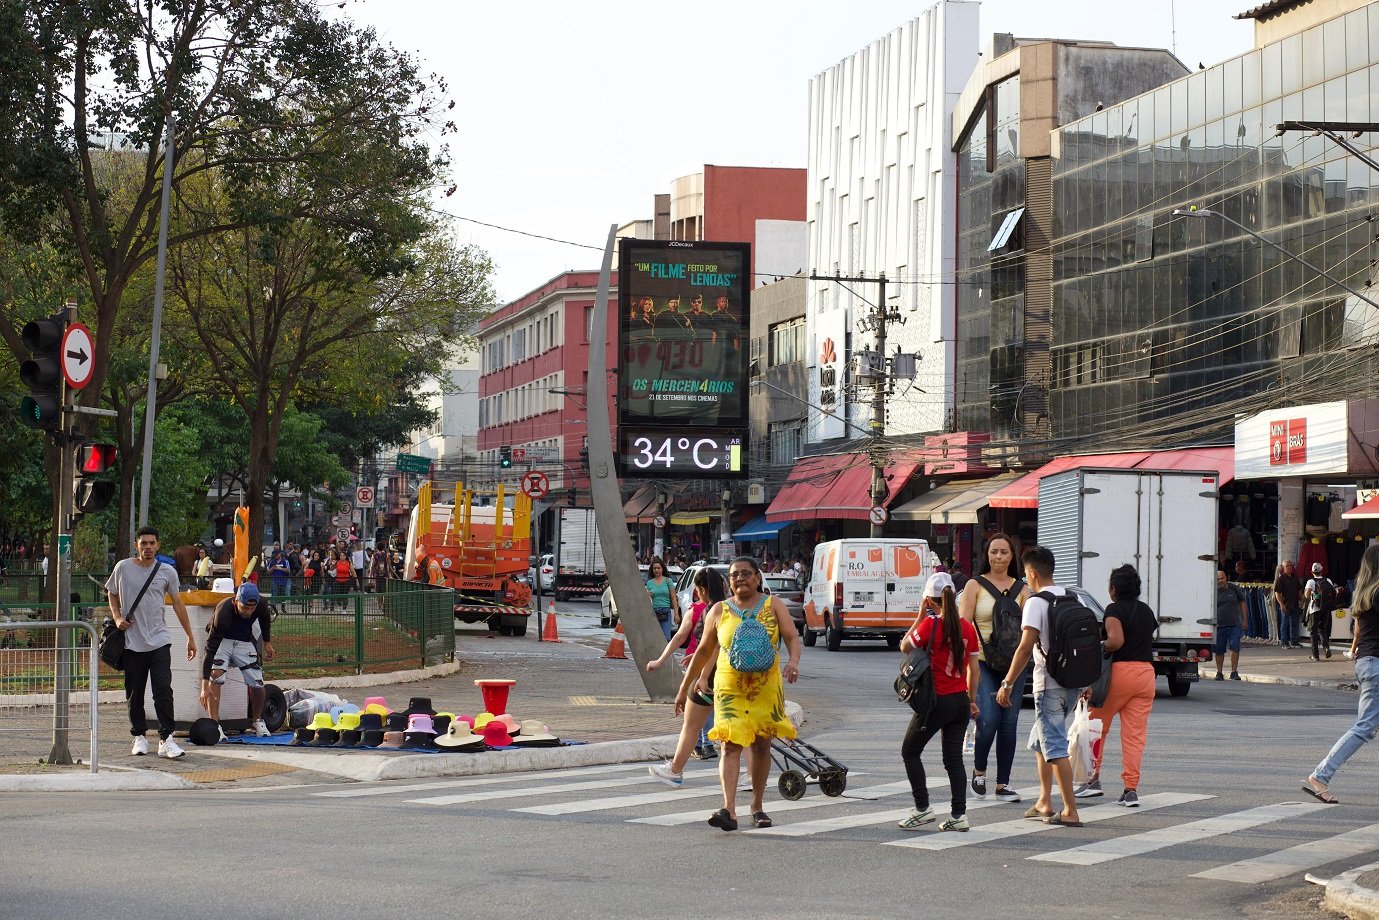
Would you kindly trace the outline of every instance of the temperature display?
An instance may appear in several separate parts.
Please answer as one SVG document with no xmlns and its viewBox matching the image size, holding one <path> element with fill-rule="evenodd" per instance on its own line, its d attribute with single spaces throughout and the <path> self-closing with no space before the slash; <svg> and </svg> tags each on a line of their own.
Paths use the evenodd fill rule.
<svg viewBox="0 0 1379 920">
<path fill-rule="evenodd" d="M 714 431 L 695 431 L 687 433 L 643 429 L 623 430 L 620 453 L 621 469 L 623 476 L 665 476 L 691 478 L 741 478 L 747 475 L 745 459 L 746 430 L 734 428 Z"/>
</svg>

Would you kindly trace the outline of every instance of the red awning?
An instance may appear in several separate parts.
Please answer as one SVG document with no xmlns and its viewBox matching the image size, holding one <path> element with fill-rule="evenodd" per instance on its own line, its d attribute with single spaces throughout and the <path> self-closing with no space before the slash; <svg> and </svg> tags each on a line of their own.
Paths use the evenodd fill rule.
<svg viewBox="0 0 1379 920">
<path fill-rule="evenodd" d="M 1046 476 L 1072 469 L 1091 467 L 1115 468 L 1171 469 L 1215 471 L 1221 476 L 1218 485 L 1224 485 L 1233 479 L 1233 447 L 1212 447 L 1150 452 L 1133 452 L 1059 457 L 1024 476 L 990 496 L 989 506 L 1003 508 L 1037 508 L 1039 481 Z"/>
<path fill-rule="evenodd" d="M 867 520 L 873 503 L 870 496 L 872 469 L 868 454 L 857 453 L 806 457 L 797 461 L 785 485 L 766 510 L 767 521 L 782 521 L 812 519 L 848 519 Z M 905 485 L 918 464 L 916 460 L 891 457 L 884 470 L 887 486 L 886 507 Z"/>
<path fill-rule="evenodd" d="M 1342 516 L 1345 519 L 1366 519 L 1379 518 L 1379 497 L 1375 497 L 1370 499 L 1343 513 Z"/>
</svg>

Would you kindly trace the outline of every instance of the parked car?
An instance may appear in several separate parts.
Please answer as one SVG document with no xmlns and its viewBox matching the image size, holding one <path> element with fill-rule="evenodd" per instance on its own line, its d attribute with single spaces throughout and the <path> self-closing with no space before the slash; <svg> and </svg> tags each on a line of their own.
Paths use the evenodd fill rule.
<svg viewBox="0 0 1379 920">
<path fill-rule="evenodd" d="M 763 574 L 763 586 L 774 599 L 773 605 L 780 604 L 795 623 L 797 630 L 802 632 L 804 621 L 804 591 L 799 581 L 793 574 L 783 573 Z"/>
<path fill-rule="evenodd" d="M 614 599 L 611 585 L 604 589 L 600 598 L 600 626 L 604 628 L 615 628 L 619 620 L 615 599 Z M 684 571 L 675 566 L 667 566 L 666 570 L 667 576 L 678 586 Z M 649 565 L 639 565 L 640 575 L 644 583 L 648 575 Z"/>
<path fill-rule="evenodd" d="M 528 583 L 535 587 L 538 569 L 540 574 L 540 587 L 543 594 L 553 592 L 555 577 L 554 554 L 546 554 L 541 556 L 538 565 L 529 567 L 528 574 Z"/>
<path fill-rule="evenodd" d="M 694 580 L 700 570 L 706 567 L 713 569 L 723 578 L 726 590 L 729 565 L 725 563 L 717 563 L 697 562 L 690 565 L 678 579 L 676 588 L 681 610 L 688 611 L 694 599 L 693 590 Z"/>
</svg>

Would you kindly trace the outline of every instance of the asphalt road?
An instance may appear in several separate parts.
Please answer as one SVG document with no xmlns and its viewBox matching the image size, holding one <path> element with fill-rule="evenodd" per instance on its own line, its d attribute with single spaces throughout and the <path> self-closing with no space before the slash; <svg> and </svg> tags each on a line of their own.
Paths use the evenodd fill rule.
<svg viewBox="0 0 1379 920">
<path fill-rule="evenodd" d="M 718 802 L 711 765 L 693 764 L 680 790 L 652 783 L 640 764 L 393 784 L 315 785 L 239 791 L 0 796 L 0 918 L 145 918 L 198 916 L 371 918 L 396 913 L 475 917 L 897 917 L 989 917 L 1028 913 L 1057 917 L 1322 917 L 1321 890 L 1302 881 L 1305 871 L 1326 877 L 1369 862 L 1379 845 L 1375 750 L 1362 752 L 1333 784 L 1344 806 L 1320 807 L 1299 792 L 1299 781 L 1354 717 L 1354 694 L 1274 685 L 1201 684 L 1185 699 L 1169 699 L 1163 686 L 1151 720 L 1139 811 L 1119 809 L 1119 745 L 1113 734 L 1104 775 L 1107 797 L 1083 805 L 1086 828 L 1053 828 L 1020 819 L 1025 805 L 970 803 L 971 833 L 901 832 L 893 824 L 910 806 L 897 749 L 908 715 L 888 692 L 898 656 L 879 642 L 855 642 L 834 653 L 806 648 L 800 682 L 788 692 L 809 714 L 803 736 L 851 768 L 846 794 L 830 799 L 811 785 L 804 800 L 786 803 L 772 787 L 766 805 L 777 821 L 773 832 L 722 833 L 703 822 Z M 1020 751 L 1014 781 L 1021 790 L 1035 785 L 1031 756 Z M 932 779 L 942 777 L 936 749 L 925 757 Z M 947 803 L 946 786 L 933 791 L 937 811 Z M 571 616 L 568 631 L 584 632 L 578 616 Z"/>
</svg>

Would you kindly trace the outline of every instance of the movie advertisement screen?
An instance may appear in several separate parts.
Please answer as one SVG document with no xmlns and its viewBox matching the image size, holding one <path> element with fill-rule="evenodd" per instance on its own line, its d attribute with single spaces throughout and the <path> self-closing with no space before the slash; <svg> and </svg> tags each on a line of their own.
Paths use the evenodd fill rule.
<svg viewBox="0 0 1379 920">
<path fill-rule="evenodd" d="M 749 243 L 621 240 L 619 288 L 620 313 L 619 426 L 671 426 L 692 428 L 746 426 L 748 409 Z"/>
</svg>

